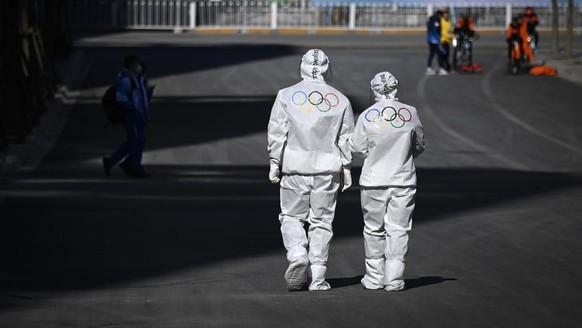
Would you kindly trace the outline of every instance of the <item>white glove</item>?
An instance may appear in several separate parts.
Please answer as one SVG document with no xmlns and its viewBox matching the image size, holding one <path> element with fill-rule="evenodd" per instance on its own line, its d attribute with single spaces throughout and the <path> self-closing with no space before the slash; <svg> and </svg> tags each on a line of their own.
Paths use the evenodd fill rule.
<svg viewBox="0 0 582 328">
<path fill-rule="evenodd" d="M 343 183 L 342 192 L 348 189 L 352 184 L 352 180 L 351 173 L 350 169 L 344 168 L 343 169 Z"/>
<path fill-rule="evenodd" d="M 275 184 L 280 182 L 280 178 L 279 177 L 280 171 L 279 166 L 277 163 L 271 162 L 270 166 L 269 175 L 269 179 L 271 183 Z"/>
</svg>

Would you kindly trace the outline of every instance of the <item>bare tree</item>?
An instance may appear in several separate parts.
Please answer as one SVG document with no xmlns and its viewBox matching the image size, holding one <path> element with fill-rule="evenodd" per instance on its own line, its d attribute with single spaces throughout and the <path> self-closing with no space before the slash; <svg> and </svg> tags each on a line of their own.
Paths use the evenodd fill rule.
<svg viewBox="0 0 582 328">
<path fill-rule="evenodd" d="M 566 43 L 566 47 L 565 52 L 566 58 L 572 58 L 573 56 L 573 22 L 574 4 L 574 0 L 568 0 L 567 15 L 567 26 Z"/>
<path fill-rule="evenodd" d="M 556 55 L 559 51 L 559 13 L 558 0 L 552 0 L 552 38 L 551 51 Z"/>
</svg>

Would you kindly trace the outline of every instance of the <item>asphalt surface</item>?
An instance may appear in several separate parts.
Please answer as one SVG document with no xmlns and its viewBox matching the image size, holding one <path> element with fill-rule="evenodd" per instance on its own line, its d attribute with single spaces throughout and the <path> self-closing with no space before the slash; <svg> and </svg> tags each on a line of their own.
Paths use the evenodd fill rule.
<svg viewBox="0 0 582 328">
<path fill-rule="evenodd" d="M 395 36 L 385 35 L 305 36 L 250 35 L 220 36 L 136 32 L 78 36 L 76 52 L 68 68 L 71 84 L 55 110 L 59 112 L 42 142 L 13 167 L 0 175 L 0 327 L 306 327 L 578 327 L 581 320 L 582 275 L 582 136 L 581 85 L 557 77 L 506 75 L 503 36 L 483 36 L 475 45 L 475 59 L 484 69 L 483 74 L 424 75 L 427 52 L 422 36 Z M 334 67 L 332 85 L 347 94 L 357 114 L 370 104 L 369 82 L 375 73 L 388 69 L 400 80 L 399 99 L 417 107 L 426 132 L 427 150 L 417 161 L 419 182 L 417 204 L 405 276 L 408 290 L 395 293 L 364 290 L 359 282 L 364 272 L 363 227 L 357 184 L 339 197 L 328 269 L 330 292 L 287 292 L 283 279 L 286 263 L 277 217 L 279 210 L 278 188 L 267 181 L 266 129 L 269 112 L 277 91 L 298 81 L 299 57 L 312 46 L 325 50 Z M 151 81 L 156 87 L 144 163 L 154 177 L 143 180 L 127 178 L 116 168 L 107 179 L 99 162 L 124 139 L 119 127 L 104 127 L 105 118 L 100 107 L 100 96 L 113 80 L 124 56 L 136 52 L 148 63 Z M 355 181 L 359 174 L 357 162 L 354 169 Z"/>
</svg>

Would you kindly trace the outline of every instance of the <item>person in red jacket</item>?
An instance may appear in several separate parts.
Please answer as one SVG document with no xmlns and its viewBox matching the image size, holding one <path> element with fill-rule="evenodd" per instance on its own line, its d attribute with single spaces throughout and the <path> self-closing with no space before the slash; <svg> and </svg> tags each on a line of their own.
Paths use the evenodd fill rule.
<svg viewBox="0 0 582 328">
<path fill-rule="evenodd" d="M 455 26 L 454 33 L 459 36 L 461 40 L 466 40 L 469 48 L 467 61 L 462 67 L 463 72 L 473 72 L 482 73 L 482 68 L 478 64 L 473 62 L 473 42 L 477 36 L 475 30 L 473 20 L 469 15 L 465 15 L 460 18 Z M 456 67 L 457 65 L 457 59 L 455 54 L 453 60 L 453 66 Z M 457 47 L 462 47 L 462 45 L 457 45 Z"/>
</svg>

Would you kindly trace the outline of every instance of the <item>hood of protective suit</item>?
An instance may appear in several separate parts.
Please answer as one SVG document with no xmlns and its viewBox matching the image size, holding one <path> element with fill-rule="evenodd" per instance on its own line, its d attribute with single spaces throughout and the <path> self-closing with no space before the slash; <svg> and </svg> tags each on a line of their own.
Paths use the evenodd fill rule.
<svg viewBox="0 0 582 328">
<path fill-rule="evenodd" d="M 374 94 L 376 102 L 387 99 L 390 100 L 397 100 L 396 96 L 397 90 L 398 80 L 388 71 L 377 73 L 370 83 L 371 89 Z"/>
<path fill-rule="evenodd" d="M 322 50 L 316 49 L 310 49 L 302 58 L 300 67 L 301 73 L 301 77 L 304 79 L 319 80 L 324 81 L 324 75 L 327 71 L 329 67 L 329 59 Z"/>
</svg>

